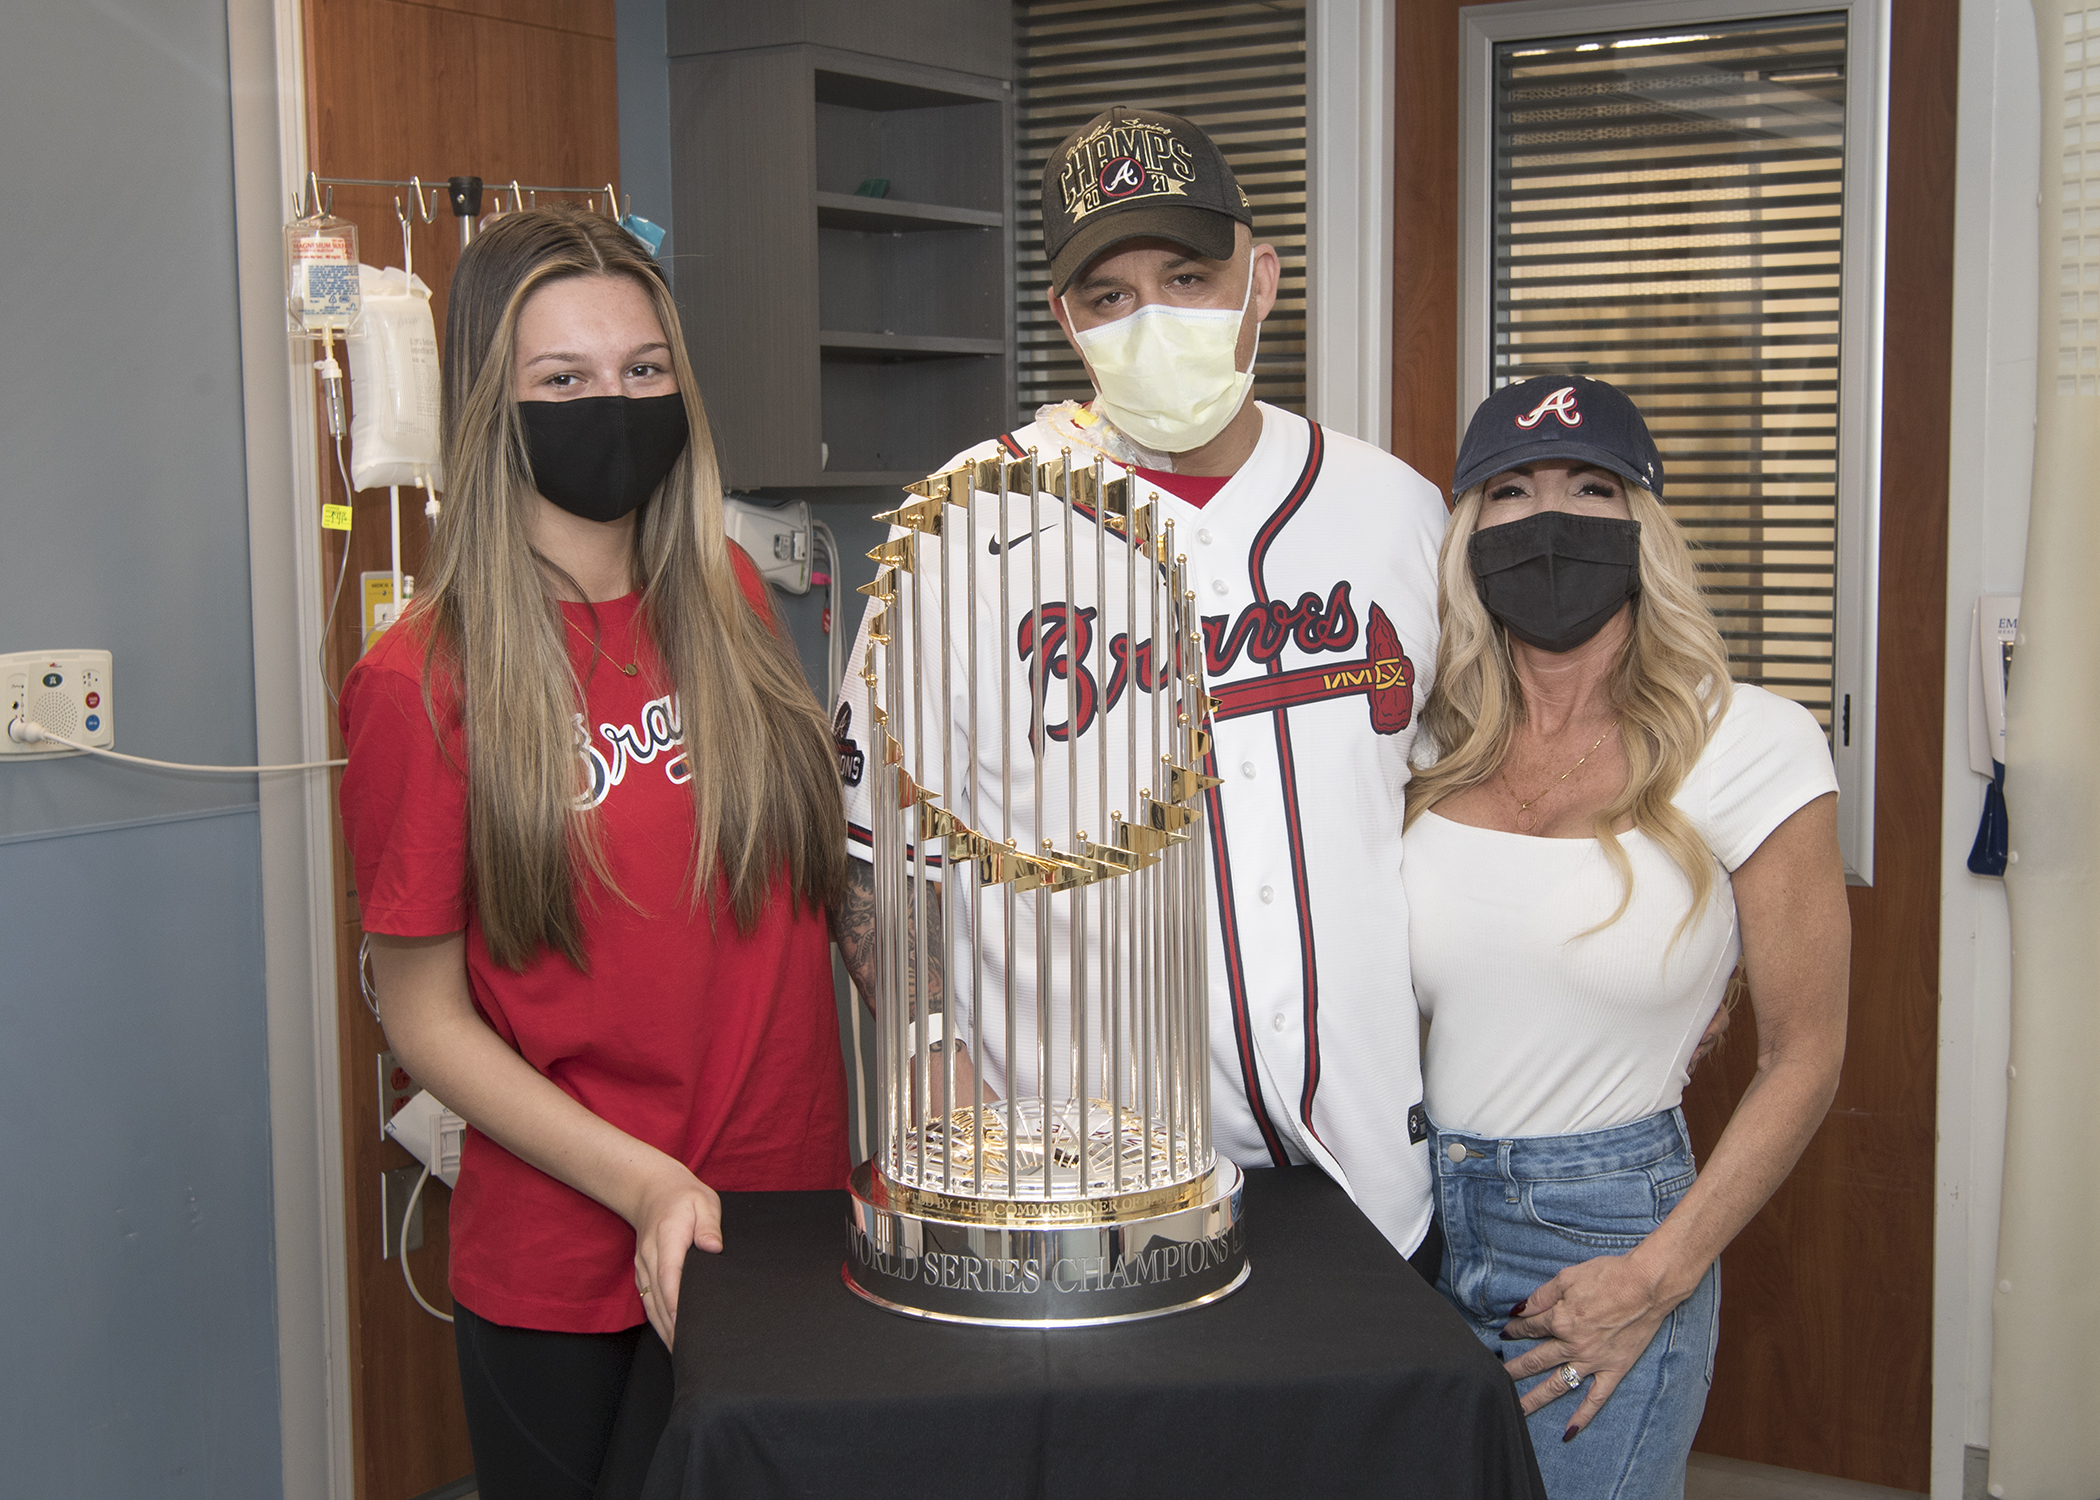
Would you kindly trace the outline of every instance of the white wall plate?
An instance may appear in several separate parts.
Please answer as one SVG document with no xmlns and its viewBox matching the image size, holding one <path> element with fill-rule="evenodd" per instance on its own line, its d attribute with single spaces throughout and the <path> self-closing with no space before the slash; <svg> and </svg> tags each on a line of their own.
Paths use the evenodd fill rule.
<svg viewBox="0 0 2100 1500">
<path fill-rule="evenodd" d="M 5 724 L 19 718 L 33 720 L 51 732 L 100 748 L 114 748 L 112 669 L 112 653 L 80 648 L 0 655 L 0 689 L 5 695 L 5 713 L 0 718 L 0 756 L 46 758 L 79 753 L 50 743 L 22 744 L 4 732 Z"/>
</svg>

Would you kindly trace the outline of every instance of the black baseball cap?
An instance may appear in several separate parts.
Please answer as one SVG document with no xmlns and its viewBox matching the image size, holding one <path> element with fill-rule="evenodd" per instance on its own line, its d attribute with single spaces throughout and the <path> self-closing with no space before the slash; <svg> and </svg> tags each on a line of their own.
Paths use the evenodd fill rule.
<svg viewBox="0 0 2100 1500">
<path fill-rule="evenodd" d="M 1499 472 L 1546 459 L 1572 459 L 1603 467 L 1660 498 L 1664 487 L 1664 465 L 1640 411 L 1624 393 L 1608 383 L 1578 375 L 1545 375 L 1503 388 L 1484 401 L 1473 415 L 1462 442 L 1453 479 L 1453 497 Z"/>
<path fill-rule="evenodd" d="M 1204 132 L 1178 115 L 1118 106 L 1098 115 L 1065 139 L 1046 159 L 1041 182 L 1041 203 L 1053 294 L 1060 295 L 1083 267 L 1113 245 L 1136 237 L 1163 237 L 1214 261 L 1230 259 L 1235 247 L 1235 223 L 1252 225 L 1251 205 L 1217 146 Z"/>
</svg>

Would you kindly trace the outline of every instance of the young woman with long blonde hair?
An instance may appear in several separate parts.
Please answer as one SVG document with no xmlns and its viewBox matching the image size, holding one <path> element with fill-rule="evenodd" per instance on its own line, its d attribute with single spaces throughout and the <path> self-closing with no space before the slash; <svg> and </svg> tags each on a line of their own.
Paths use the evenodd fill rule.
<svg viewBox="0 0 2100 1500">
<path fill-rule="evenodd" d="M 1803 707 L 1753 686 L 1729 683 L 1726 654 L 1683 535 L 1660 503 L 1664 467 L 1638 410 L 1613 386 L 1579 377 L 1543 377 L 1497 392 L 1472 418 L 1453 485 L 1459 499 L 1440 556 L 1438 667 L 1408 794 L 1404 865 L 1414 986 L 1429 1028 L 1423 1071 L 1445 1263 L 1439 1285 L 1517 1381 L 1552 1500 L 1661 1500 L 1682 1495 L 1686 1460 L 1711 1380 L 1721 1251 L 1785 1178 L 1830 1105 L 1843 1055 L 1850 923 L 1835 830 L 1835 782 L 1825 734 Z M 1702 1171 L 1695 1169 L 1679 1102 L 1690 1064 L 1741 959 L 1757 1021 L 1758 1071 Z"/>
<path fill-rule="evenodd" d="M 842 887 L 844 831 L 831 738 L 750 563 L 725 541 L 712 443 L 669 293 L 652 260 L 607 218 L 538 209 L 499 219 L 463 254 L 450 291 L 443 405 L 448 490 L 427 576 L 406 618 L 380 638 L 345 683 L 340 709 L 349 756 L 341 803 L 384 1026 L 403 1067 L 470 1124 L 450 1219 L 457 1344 L 480 1491 L 486 1500 L 603 1495 L 637 1482 L 670 1408 L 669 1346 L 687 1249 L 723 1246 L 717 1190 L 841 1187 L 849 1164 L 825 913 Z"/>
</svg>

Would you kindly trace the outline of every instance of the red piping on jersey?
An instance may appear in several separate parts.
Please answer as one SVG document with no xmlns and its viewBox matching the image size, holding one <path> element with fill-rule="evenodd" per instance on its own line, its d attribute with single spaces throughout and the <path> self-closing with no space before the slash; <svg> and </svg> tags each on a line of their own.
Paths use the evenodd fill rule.
<svg viewBox="0 0 2100 1500">
<path fill-rule="evenodd" d="M 849 843 L 873 849 L 872 832 L 848 820 L 846 827 Z M 936 869 L 943 867 L 944 859 L 942 855 L 929 853 L 926 860 L 927 868 Z M 916 847 L 908 841 L 905 847 L 905 857 L 908 863 L 916 858 Z"/>
<path fill-rule="evenodd" d="M 1301 1122 L 1317 1141 L 1320 1137 L 1313 1121 L 1313 1106 L 1321 1071 L 1319 1044 L 1317 966 L 1301 818 L 1295 784 L 1295 765 L 1287 711 L 1280 707 L 1275 713 L 1275 728 L 1293 884 L 1299 922 L 1304 992 L 1305 1074 L 1300 1106 Z M 1304 468 L 1283 501 L 1257 534 L 1249 559 L 1250 582 L 1258 604 L 1269 603 L 1263 574 L 1267 550 L 1293 517 L 1317 481 L 1324 459 L 1324 432 L 1318 424 L 1309 422 L 1309 449 Z M 1280 657 L 1266 663 L 1267 674 L 1273 677 L 1283 672 Z"/>
<path fill-rule="evenodd" d="M 1219 787 L 1211 787 L 1206 793 L 1209 833 L 1215 880 L 1220 893 L 1221 939 L 1239 1063 L 1250 1109 L 1275 1167 L 1289 1166 L 1289 1159 L 1266 1108 L 1251 1039 L 1247 1005 L 1247 990 L 1234 903 L 1226 898 L 1233 888 Z M 1202 768 L 1205 775 L 1216 776 L 1215 748 L 1204 756 Z"/>
</svg>

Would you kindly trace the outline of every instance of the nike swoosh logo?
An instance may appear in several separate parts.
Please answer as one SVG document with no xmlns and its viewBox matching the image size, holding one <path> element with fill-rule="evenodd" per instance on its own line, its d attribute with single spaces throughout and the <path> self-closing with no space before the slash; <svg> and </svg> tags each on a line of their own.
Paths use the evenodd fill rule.
<svg viewBox="0 0 2100 1500">
<path fill-rule="evenodd" d="M 1010 550 L 1021 543 L 1031 539 L 1038 533 L 1030 532 L 1020 537 L 1012 539 L 1005 550 Z M 994 537 L 989 544 L 989 554 L 996 557 L 1001 554 L 1002 549 L 998 540 Z"/>
</svg>

